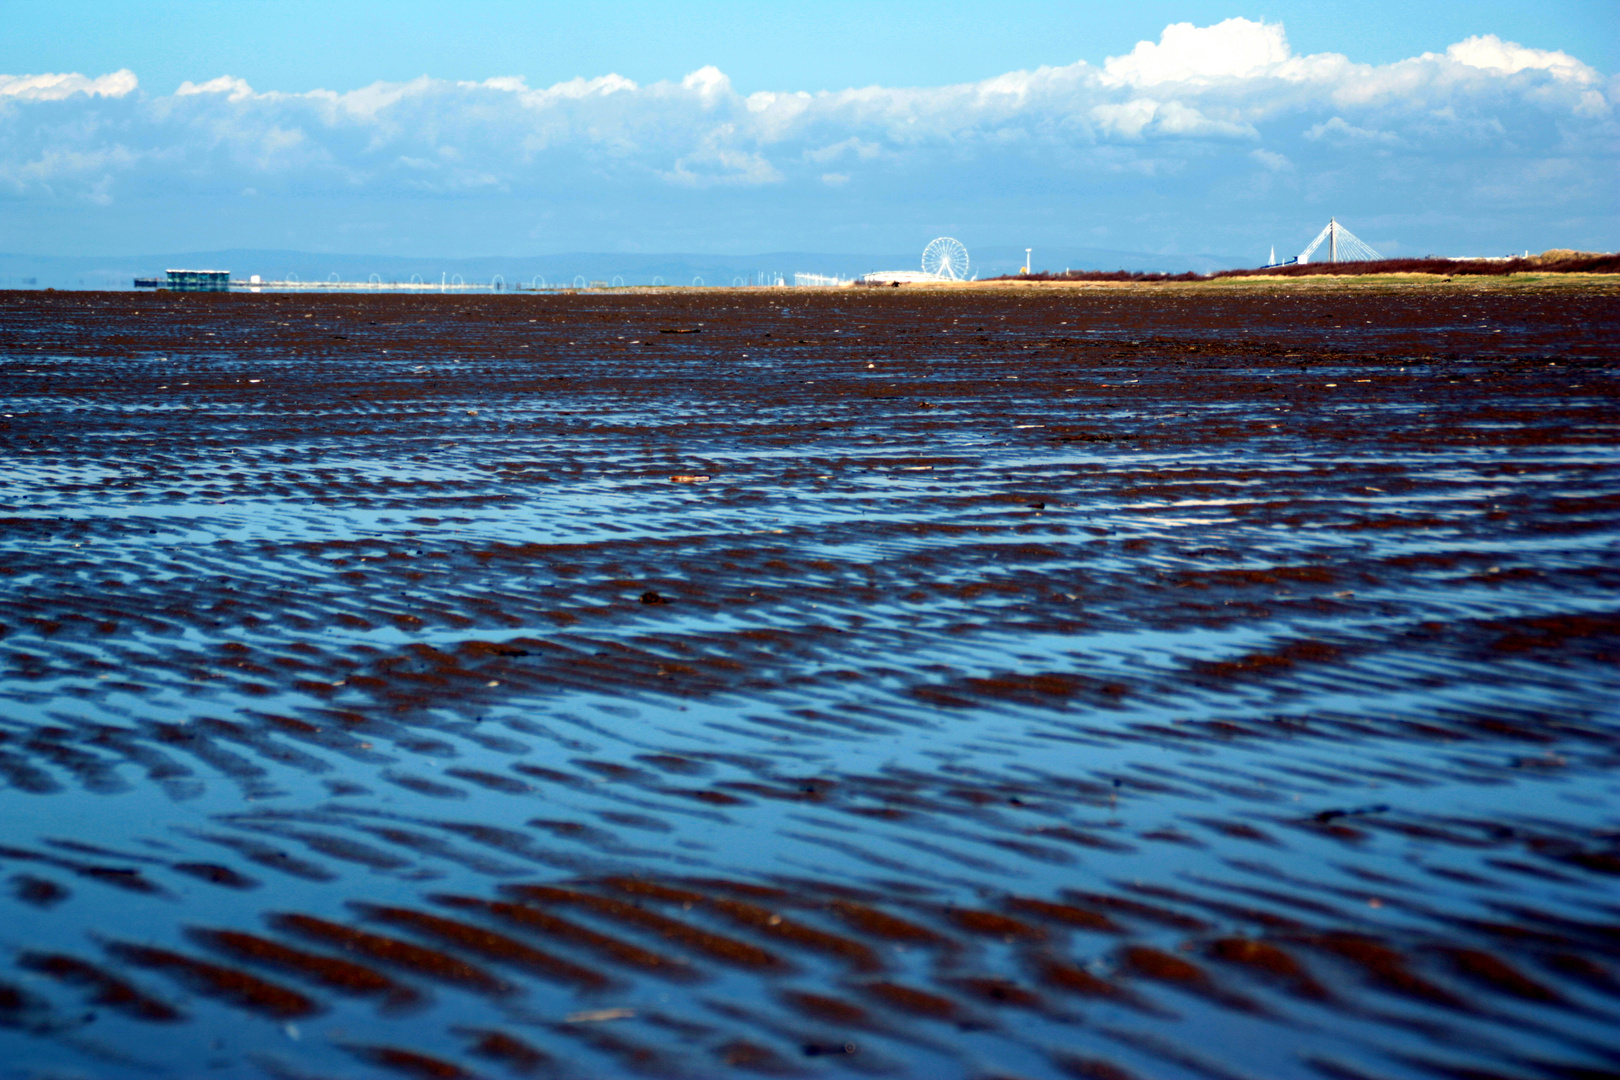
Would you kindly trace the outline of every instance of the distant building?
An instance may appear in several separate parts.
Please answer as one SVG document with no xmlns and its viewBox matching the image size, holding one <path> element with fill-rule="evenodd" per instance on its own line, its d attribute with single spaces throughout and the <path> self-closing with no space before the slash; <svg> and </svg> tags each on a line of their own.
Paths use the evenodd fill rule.
<svg viewBox="0 0 1620 1080">
<path fill-rule="evenodd" d="M 133 285 L 137 288 L 165 288 L 171 291 L 229 292 L 230 271 L 169 269 L 164 279 L 152 278 L 136 278 Z"/>
</svg>

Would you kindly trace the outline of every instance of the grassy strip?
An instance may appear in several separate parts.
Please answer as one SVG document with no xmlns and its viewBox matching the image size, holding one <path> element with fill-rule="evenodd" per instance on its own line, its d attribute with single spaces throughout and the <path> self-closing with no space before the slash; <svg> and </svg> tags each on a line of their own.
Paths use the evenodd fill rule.
<svg viewBox="0 0 1620 1080">
<path fill-rule="evenodd" d="M 1501 260 L 1456 260 L 1436 258 L 1391 259 L 1361 262 L 1311 263 L 1221 271 L 1207 275 L 1188 272 L 1177 274 L 1146 272 L 1073 270 L 1060 273 L 1040 273 L 1003 276 L 987 280 L 1004 281 L 1188 282 L 1237 277 L 1362 276 L 1384 274 L 1428 274 L 1446 277 L 1463 276 L 1505 276 L 1522 273 L 1620 273 L 1620 254 L 1553 250 L 1534 256 Z"/>
</svg>

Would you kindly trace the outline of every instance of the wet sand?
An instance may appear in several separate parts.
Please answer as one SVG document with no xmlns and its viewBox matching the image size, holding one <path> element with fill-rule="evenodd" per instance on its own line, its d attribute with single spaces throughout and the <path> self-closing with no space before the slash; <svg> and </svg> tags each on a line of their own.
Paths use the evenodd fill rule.
<svg viewBox="0 0 1620 1080">
<path fill-rule="evenodd" d="M 478 298 L 0 292 L 0 1076 L 808 1076 L 1174 1078 L 1596 1077 L 1620 1072 L 1620 365 L 1620 288 L 1605 283 L 1308 286 L 688 292 Z"/>
</svg>

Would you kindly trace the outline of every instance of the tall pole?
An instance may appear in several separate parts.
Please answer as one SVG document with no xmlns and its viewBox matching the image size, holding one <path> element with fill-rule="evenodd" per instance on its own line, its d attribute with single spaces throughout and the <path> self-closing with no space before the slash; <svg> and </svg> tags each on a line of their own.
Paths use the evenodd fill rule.
<svg viewBox="0 0 1620 1080">
<path fill-rule="evenodd" d="M 1330 263 L 1337 263 L 1336 243 L 1337 239 L 1337 231 L 1336 218 L 1330 218 L 1329 238 L 1330 246 Z"/>
<path fill-rule="evenodd" d="M 1024 269 L 1024 273 L 1027 275 L 1031 273 L 1032 253 L 1032 248 L 1026 248 L 1026 261 Z"/>
</svg>

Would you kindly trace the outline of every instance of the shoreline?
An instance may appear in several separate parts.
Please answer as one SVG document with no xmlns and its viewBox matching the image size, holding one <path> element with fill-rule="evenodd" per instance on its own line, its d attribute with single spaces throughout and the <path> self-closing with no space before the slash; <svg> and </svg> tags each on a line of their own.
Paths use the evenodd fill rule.
<svg viewBox="0 0 1620 1080">
<path fill-rule="evenodd" d="M 1553 290 L 1565 292 L 1620 293 L 1620 274 L 1548 273 L 1443 276 L 1428 274 L 1313 275 L 1309 276 L 1255 275 L 1189 281 L 1035 280 L 994 280 L 959 282 L 909 282 L 898 286 L 862 285 L 818 286 L 695 286 L 675 285 L 464 292 L 449 294 L 427 291 L 407 293 L 388 291 L 233 289 L 226 293 L 190 293 L 167 290 L 0 288 L 0 295 L 15 294 L 184 296 L 231 295 L 301 297 L 326 296 L 371 297 L 375 296 L 473 299 L 575 296 L 789 296 L 914 293 L 919 292 L 971 295 L 1000 292 L 1227 292 L 1263 289 L 1294 292 L 1391 291 L 1446 287 L 1450 291 L 1488 292 Z"/>
</svg>

